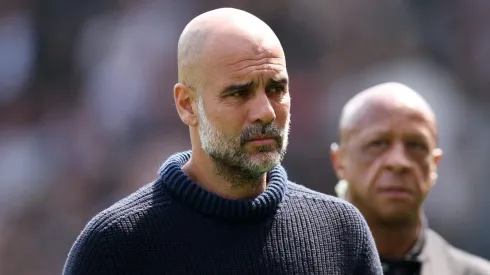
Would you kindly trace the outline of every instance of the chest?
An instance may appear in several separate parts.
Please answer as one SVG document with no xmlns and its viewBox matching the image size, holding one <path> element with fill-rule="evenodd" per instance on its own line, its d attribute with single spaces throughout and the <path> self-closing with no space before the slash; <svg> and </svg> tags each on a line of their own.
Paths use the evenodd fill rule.
<svg viewBox="0 0 490 275">
<path fill-rule="evenodd" d="M 349 274 L 349 267 L 345 263 L 345 257 L 349 257 L 350 251 L 342 249 L 343 245 L 341 237 L 330 234 L 328 227 L 320 224 L 303 224 L 299 227 L 297 222 L 287 218 L 273 219 L 250 223 L 232 223 L 199 217 L 192 219 L 178 219 L 165 223 L 148 223 L 143 230 L 139 230 L 127 237 L 126 247 L 120 249 L 132 252 L 122 256 L 121 260 L 127 262 L 127 271 L 138 271 L 144 269 L 146 274 L 164 270 L 170 271 L 164 274 L 319 274 Z"/>
</svg>

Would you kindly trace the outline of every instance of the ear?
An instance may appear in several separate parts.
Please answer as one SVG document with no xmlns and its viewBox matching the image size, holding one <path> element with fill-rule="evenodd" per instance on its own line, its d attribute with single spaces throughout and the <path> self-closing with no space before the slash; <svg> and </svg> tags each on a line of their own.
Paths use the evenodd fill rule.
<svg viewBox="0 0 490 275">
<path fill-rule="evenodd" d="M 186 125 L 191 126 L 197 126 L 198 120 L 196 115 L 197 109 L 194 103 L 196 96 L 194 91 L 184 84 L 178 82 L 174 87 L 174 100 L 176 107 L 178 113 L 181 119 Z"/>
<path fill-rule="evenodd" d="M 330 155 L 333 168 L 336 174 L 338 179 L 340 180 L 344 179 L 344 169 L 342 159 L 342 151 L 340 147 L 337 143 L 332 143 L 330 147 Z"/>
<path fill-rule="evenodd" d="M 433 150 L 432 155 L 433 158 L 436 165 L 437 166 L 438 166 L 442 157 L 443 153 L 443 151 L 439 148 L 437 148 Z"/>
<path fill-rule="evenodd" d="M 431 186 L 434 186 L 437 182 L 437 178 L 438 176 L 437 171 L 437 167 L 439 164 L 442 157 L 443 152 L 441 149 L 437 148 L 432 151 L 432 157 L 435 164 L 436 165 L 432 168 L 433 170 L 430 174 Z"/>
</svg>

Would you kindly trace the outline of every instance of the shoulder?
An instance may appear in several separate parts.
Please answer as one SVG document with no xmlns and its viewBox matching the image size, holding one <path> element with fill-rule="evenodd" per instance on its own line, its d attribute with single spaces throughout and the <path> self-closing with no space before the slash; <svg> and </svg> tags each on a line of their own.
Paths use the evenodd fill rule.
<svg viewBox="0 0 490 275">
<path fill-rule="evenodd" d="M 298 201 L 299 203 L 314 204 L 317 209 L 322 212 L 330 219 L 339 220 L 344 225 L 345 223 L 352 224 L 356 224 L 362 227 L 366 227 L 364 218 L 358 209 L 350 203 L 345 200 L 329 195 L 318 192 L 293 182 L 288 182 L 288 195 L 289 199 Z"/>
<path fill-rule="evenodd" d="M 360 214 L 356 207 L 351 204 L 345 200 L 326 194 L 310 189 L 306 187 L 290 181 L 288 184 L 288 197 L 306 201 L 314 201 L 326 207 L 336 208 L 340 211 L 344 211 L 353 212 L 360 215 Z"/>
<path fill-rule="evenodd" d="M 323 228 L 327 228 L 329 242 L 338 242 L 337 250 L 343 250 L 348 255 L 354 259 L 355 263 L 353 267 L 355 274 L 382 274 L 382 270 L 378 254 L 373 237 L 366 221 L 361 213 L 355 206 L 343 199 L 315 191 L 303 186 L 290 182 L 288 186 L 288 198 L 291 200 L 297 200 L 293 207 L 303 209 L 311 209 L 309 213 L 314 213 L 315 217 L 315 223 L 321 223 Z M 318 232 L 322 232 L 321 228 Z"/>
<path fill-rule="evenodd" d="M 450 247 L 449 252 L 453 257 L 461 266 L 465 272 L 464 274 L 482 274 L 480 275 L 486 274 L 490 274 L 490 261 L 486 260 L 481 257 L 476 256 L 455 247 Z"/>
<path fill-rule="evenodd" d="M 154 214 L 157 207 L 160 214 L 170 202 L 170 198 L 166 195 L 160 185 L 159 180 L 151 183 L 147 184 L 128 196 L 115 203 L 111 206 L 94 216 L 87 224 L 83 230 L 79 238 L 87 237 L 93 235 L 104 235 L 105 232 L 110 231 L 112 236 L 119 231 L 127 233 L 135 228 L 131 225 L 138 223 Z"/>
<path fill-rule="evenodd" d="M 133 233 L 144 220 L 150 220 L 154 215 L 164 213 L 165 206 L 169 201 L 168 197 L 164 195 L 157 181 L 146 185 L 127 197 L 121 200 L 94 216 L 87 224 L 77 238 L 69 251 L 67 260 L 65 264 L 63 274 L 117 274 L 116 269 L 123 264 L 119 262 L 114 262 L 115 252 L 116 250 L 120 256 L 121 250 L 116 248 L 124 245 L 124 238 Z"/>
<path fill-rule="evenodd" d="M 458 266 L 462 269 L 464 274 L 484 275 L 490 274 L 490 262 L 483 258 L 469 253 L 453 246 L 448 244 L 449 247 L 448 252 L 450 256 L 454 259 Z"/>
<path fill-rule="evenodd" d="M 449 258 L 457 269 L 461 270 L 462 274 L 483 275 L 490 274 L 490 261 L 478 256 L 472 254 L 455 247 L 448 242 L 441 236 L 436 232 L 432 230 L 429 230 L 429 236 L 431 236 L 432 240 L 437 242 L 442 249 L 447 252 Z"/>
</svg>

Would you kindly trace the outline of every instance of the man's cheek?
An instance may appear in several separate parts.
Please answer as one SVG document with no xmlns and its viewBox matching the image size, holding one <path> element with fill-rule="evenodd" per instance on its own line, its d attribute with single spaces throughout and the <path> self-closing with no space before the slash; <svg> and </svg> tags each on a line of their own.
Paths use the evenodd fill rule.
<svg viewBox="0 0 490 275">
<path fill-rule="evenodd" d="M 367 170 L 367 173 L 362 173 L 365 175 L 364 180 L 366 185 L 373 186 L 375 185 L 376 180 L 379 176 L 379 174 L 383 171 L 380 171 L 381 165 L 382 165 L 380 161 L 374 161 L 368 164 L 367 164 L 365 169 Z"/>
</svg>

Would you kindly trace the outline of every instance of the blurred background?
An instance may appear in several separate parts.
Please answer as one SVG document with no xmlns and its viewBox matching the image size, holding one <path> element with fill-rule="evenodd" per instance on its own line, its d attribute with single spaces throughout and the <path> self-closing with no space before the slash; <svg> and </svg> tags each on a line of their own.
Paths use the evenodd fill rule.
<svg viewBox="0 0 490 275">
<path fill-rule="evenodd" d="M 77 235 L 92 216 L 155 178 L 159 166 L 172 153 L 190 148 L 188 130 L 178 117 L 173 103 L 172 88 L 177 79 L 176 56 L 177 39 L 188 20 L 207 10 L 225 6 L 240 8 L 255 14 L 269 24 L 280 38 L 286 51 L 292 96 L 292 123 L 291 144 L 284 164 L 291 180 L 331 195 L 336 181 L 329 159 L 329 144 L 337 139 L 337 123 L 342 105 L 360 90 L 385 81 L 399 81 L 415 88 L 432 104 L 440 123 L 440 145 L 445 152 L 438 180 L 425 206 L 432 227 L 455 245 L 490 259 L 489 213 L 490 169 L 490 111 L 486 108 L 490 103 L 490 0 L 376 0 L 364 1 L 342 0 L 271 0 L 265 1 L 243 0 L 152 0 L 131 1 L 127 0 L 0 0 L 0 275 L 35 275 L 60 274 L 67 254 Z"/>
</svg>

